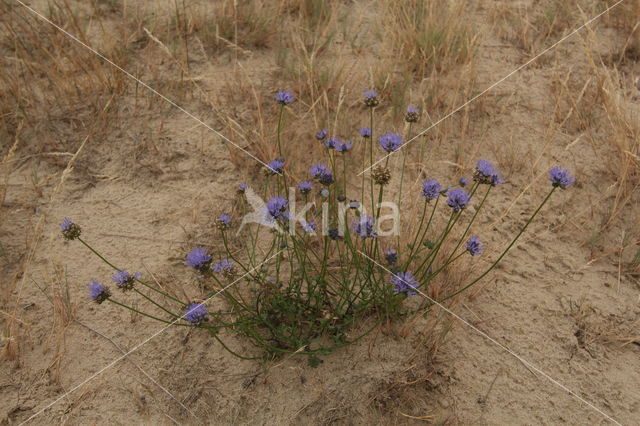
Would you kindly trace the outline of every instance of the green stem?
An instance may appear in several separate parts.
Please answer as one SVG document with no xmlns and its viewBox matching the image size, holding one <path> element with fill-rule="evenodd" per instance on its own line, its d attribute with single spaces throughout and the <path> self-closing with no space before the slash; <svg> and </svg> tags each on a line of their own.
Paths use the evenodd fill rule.
<svg viewBox="0 0 640 426">
<path fill-rule="evenodd" d="M 179 326 L 191 326 L 191 324 L 185 324 L 177 323 L 177 320 L 172 321 L 168 321 L 154 316 L 143 312 L 136 309 L 127 305 L 116 301 L 110 298 L 107 299 L 110 302 L 125 308 L 139 314 L 158 321 L 167 324 Z M 182 317 L 179 318 L 182 319 Z"/>
</svg>

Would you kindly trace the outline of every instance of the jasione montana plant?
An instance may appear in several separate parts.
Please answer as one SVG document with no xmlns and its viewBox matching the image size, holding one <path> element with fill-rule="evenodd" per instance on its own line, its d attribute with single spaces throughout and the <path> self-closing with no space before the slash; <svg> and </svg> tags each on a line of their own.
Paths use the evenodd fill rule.
<svg viewBox="0 0 640 426">
<path fill-rule="evenodd" d="M 186 265 L 213 290 L 202 300 L 183 300 L 144 280 L 140 273 L 131 273 L 112 264 L 81 237 L 81 227 L 66 217 L 60 226 L 65 239 L 78 241 L 115 270 L 112 280 L 121 293 L 117 296 L 104 284 L 95 280 L 89 285 L 89 297 L 97 303 L 109 302 L 169 325 L 205 329 L 227 350 L 242 359 L 256 359 L 294 353 L 307 354 L 312 365 L 318 362 L 318 356 L 356 341 L 371 331 L 381 322 L 418 312 L 428 313 L 433 300 L 427 297 L 430 285 L 447 267 L 482 254 L 485 247 L 479 237 L 469 235 L 473 224 L 492 191 L 504 181 L 489 161 L 478 160 L 471 182 L 463 176 L 454 187 L 444 186 L 435 179 L 424 180 L 419 194 L 409 194 L 422 197 L 417 226 L 412 235 L 389 236 L 379 227 L 385 188 L 392 180 L 388 155 L 383 164 L 373 167 L 369 178 L 353 176 L 351 170 L 373 164 L 376 141 L 375 112 L 380 102 L 376 90 L 368 90 L 364 96 L 364 106 L 368 111 L 369 123 L 358 131 L 360 140 L 355 143 L 328 134 L 326 128 L 316 132 L 315 138 L 323 147 L 324 159 L 310 166 L 308 180 L 292 183 L 281 138 L 287 106 L 295 100 L 289 92 L 278 92 L 279 116 L 274 150 L 278 156 L 265 167 L 265 183 L 258 193 L 242 182 L 237 189 L 238 197 L 234 213 L 221 213 L 216 222 L 224 255 L 215 257 L 203 247 L 196 247 L 184 257 Z M 564 189 L 574 182 L 568 170 L 557 167 L 550 171 L 551 189 L 510 243 L 483 272 L 452 289 L 436 301 L 442 303 L 468 289 L 488 274 L 504 257 L 558 188 Z M 404 119 L 408 124 L 405 137 L 390 131 L 377 137 L 377 146 L 390 154 L 402 148 L 404 141 L 411 138 L 412 125 L 419 120 L 419 109 L 409 106 Z M 225 329 L 249 339 L 259 350 L 256 355 L 235 353 L 223 340 L 220 332 Z M 406 158 L 410 153 L 406 149 L 395 155 L 402 155 L 402 165 L 399 170 L 398 211 L 401 207 Z M 248 209 L 257 201 L 260 206 L 255 224 L 244 227 L 246 219 L 257 215 Z M 129 300 L 131 294 L 149 304 L 147 309 L 134 308 Z M 296 200 L 308 203 L 301 213 L 294 210 Z M 403 304 L 408 297 L 421 297 L 421 303 Z M 442 213 L 446 219 L 444 226 L 435 226 Z M 370 327 L 353 327 L 369 319 Z M 472 203 L 476 205 L 473 214 L 465 214 Z M 210 301 L 224 300 L 213 308 Z M 239 217 L 244 217 L 241 228 L 237 226 Z M 419 156 L 425 155 L 421 145 Z"/>
</svg>

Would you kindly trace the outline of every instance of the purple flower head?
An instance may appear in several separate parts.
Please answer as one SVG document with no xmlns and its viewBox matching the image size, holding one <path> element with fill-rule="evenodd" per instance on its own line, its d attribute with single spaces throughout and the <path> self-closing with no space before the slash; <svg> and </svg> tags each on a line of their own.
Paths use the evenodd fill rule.
<svg viewBox="0 0 640 426">
<path fill-rule="evenodd" d="M 275 100 L 279 103 L 283 105 L 287 105 L 291 103 L 295 100 L 293 96 L 290 92 L 286 91 L 278 91 L 275 97 Z"/>
<path fill-rule="evenodd" d="M 238 193 L 242 194 L 243 192 L 244 194 L 247 188 L 247 184 L 243 182 L 239 184 L 238 189 Z"/>
<path fill-rule="evenodd" d="M 396 264 L 398 259 L 397 252 L 395 249 L 389 248 L 384 250 L 384 255 L 386 260 L 389 265 L 394 265 Z"/>
<path fill-rule="evenodd" d="M 107 287 L 94 279 L 88 287 L 89 291 L 89 297 L 94 301 L 99 304 L 108 299 L 112 295 Z"/>
<path fill-rule="evenodd" d="M 419 108 L 414 106 L 410 106 L 408 107 L 406 112 L 412 114 L 419 114 Z"/>
<path fill-rule="evenodd" d="M 208 312 L 208 308 L 204 304 L 195 302 L 191 302 L 184 307 L 185 311 L 184 318 L 189 322 L 193 324 L 198 324 L 206 320 Z"/>
<path fill-rule="evenodd" d="M 308 194 L 312 189 L 312 183 L 309 181 L 301 181 L 297 186 L 299 191 L 303 194 Z"/>
<path fill-rule="evenodd" d="M 465 191 L 461 189 L 454 189 L 448 192 L 448 196 L 447 205 L 452 208 L 456 212 L 457 212 L 465 208 L 468 203 L 470 198 L 469 194 Z"/>
<path fill-rule="evenodd" d="M 346 141 L 344 142 L 339 144 L 335 146 L 335 148 L 338 152 L 345 153 L 352 149 L 353 145 L 351 141 Z"/>
<path fill-rule="evenodd" d="M 233 222 L 231 217 L 230 215 L 226 213 L 221 213 L 217 220 L 217 227 L 222 230 L 227 229 L 231 227 Z"/>
<path fill-rule="evenodd" d="M 212 257 L 206 253 L 206 249 L 201 247 L 196 247 L 190 252 L 186 256 L 186 266 L 193 268 L 202 273 L 209 268 L 211 263 Z"/>
<path fill-rule="evenodd" d="M 359 131 L 360 135 L 364 138 L 370 138 L 371 136 L 371 128 L 360 128 Z"/>
<path fill-rule="evenodd" d="M 481 240 L 476 236 L 471 236 L 469 240 L 467 241 L 466 246 L 465 245 L 467 251 L 469 252 L 471 256 L 481 255 L 484 249 L 484 245 L 482 245 Z"/>
<path fill-rule="evenodd" d="M 324 146 L 329 149 L 335 149 L 337 145 L 341 144 L 342 142 L 340 138 L 334 136 L 324 141 Z"/>
<path fill-rule="evenodd" d="M 410 123 L 414 123 L 418 121 L 420 114 L 419 108 L 414 106 L 409 106 L 406 111 L 405 117 L 405 121 Z"/>
<path fill-rule="evenodd" d="M 331 169 L 327 166 L 321 163 L 313 165 L 310 170 L 311 176 L 315 179 L 320 180 L 318 181 L 324 185 L 329 185 L 334 182 L 332 173 Z"/>
<path fill-rule="evenodd" d="M 477 163 L 476 169 L 474 175 L 474 180 L 482 184 L 488 184 L 494 186 L 498 185 L 503 183 L 503 180 L 499 173 L 491 163 L 485 160 L 481 159 Z"/>
<path fill-rule="evenodd" d="M 288 202 L 285 198 L 277 196 L 269 199 L 266 206 L 267 210 L 267 219 L 270 223 L 274 220 L 279 222 L 284 223 L 288 222 L 289 218 L 288 207 Z"/>
<path fill-rule="evenodd" d="M 70 219 L 65 217 L 60 225 L 59 224 L 63 237 L 67 240 L 73 240 L 79 238 L 81 234 L 81 228 Z"/>
<path fill-rule="evenodd" d="M 366 106 L 370 107 L 374 107 L 378 105 L 379 104 L 377 91 L 375 89 L 371 89 L 364 92 L 364 102 Z"/>
<path fill-rule="evenodd" d="M 227 277 L 233 277 L 236 272 L 235 268 L 235 264 L 227 259 L 224 259 L 212 267 L 214 272 L 221 274 Z"/>
<path fill-rule="evenodd" d="M 560 187 L 562 190 L 571 185 L 575 182 L 575 178 L 571 176 L 569 169 L 558 167 L 553 167 L 549 172 L 550 180 L 553 187 Z"/>
<path fill-rule="evenodd" d="M 116 283 L 117 287 L 124 291 L 133 289 L 136 280 L 142 275 L 138 272 L 134 274 L 131 274 L 126 271 L 122 270 L 117 270 L 115 274 L 113 275 L 112 280 Z"/>
<path fill-rule="evenodd" d="M 430 200 L 438 198 L 442 189 L 438 181 L 434 179 L 430 179 L 422 182 L 422 195 L 428 200 Z"/>
<path fill-rule="evenodd" d="M 278 174 L 282 174 L 284 170 L 285 159 L 281 158 L 277 158 L 269 162 L 268 167 L 265 173 L 273 175 Z"/>
<path fill-rule="evenodd" d="M 404 293 L 406 296 L 410 296 L 414 295 L 418 293 L 416 290 L 420 285 L 411 272 L 407 271 L 408 272 L 401 272 L 391 275 L 390 282 L 393 287 L 394 291 L 398 294 Z"/>
<path fill-rule="evenodd" d="M 332 228 L 327 231 L 327 235 L 328 235 L 330 239 L 336 241 L 342 239 L 342 237 L 340 234 L 339 230 L 335 228 Z"/>
<path fill-rule="evenodd" d="M 305 232 L 310 234 L 314 234 L 317 229 L 317 226 L 315 221 L 313 220 L 308 221 L 310 222 L 304 222 L 302 225 L 303 228 Z"/>
<path fill-rule="evenodd" d="M 315 136 L 317 140 L 323 140 L 326 138 L 327 134 L 327 130 L 328 129 L 324 128 L 317 132 Z"/>
<path fill-rule="evenodd" d="M 459 181 L 459 185 L 464 188 L 465 187 L 466 187 L 468 183 L 468 179 L 465 177 L 460 177 Z"/>
<path fill-rule="evenodd" d="M 401 147 L 403 143 L 402 136 L 392 133 L 387 133 L 379 138 L 379 143 L 382 148 L 388 152 L 393 152 L 397 150 Z"/>
<path fill-rule="evenodd" d="M 364 239 L 369 238 L 374 238 L 378 236 L 378 235 L 375 229 L 376 224 L 374 218 L 370 216 L 362 216 L 359 220 L 353 221 L 352 228 L 357 235 Z"/>
</svg>

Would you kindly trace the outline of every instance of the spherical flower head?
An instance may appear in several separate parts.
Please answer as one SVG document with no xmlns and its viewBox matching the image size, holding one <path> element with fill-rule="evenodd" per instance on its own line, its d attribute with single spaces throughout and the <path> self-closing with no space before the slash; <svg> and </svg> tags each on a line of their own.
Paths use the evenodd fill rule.
<svg viewBox="0 0 640 426">
<path fill-rule="evenodd" d="M 377 91 L 375 89 L 371 89 L 364 92 L 364 102 L 367 107 L 374 107 L 378 105 L 379 104 L 378 95 Z"/>
<path fill-rule="evenodd" d="M 268 163 L 268 167 L 264 170 L 267 175 L 271 175 L 282 174 L 284 170 L 284 168 L 285 160 L 282 158 L 276 158 Z"/>
<path fill-rule="evenodd" d="M 288 206 L 288 202 L 285 198 L 278 196 L 270 198 L 266 204 L 267 212 L 267 219 L 269 222 L 276 221 L 283 223 L 288 222 L 289 218 Z"/>
<path fill-rule="evenodd" d="M 340 138 L 334 136 L 327 139 L 323 142 L 324 146 L 328 149 L 335 149 L 337 145 L 343 144 Z"/>
<path fill-rule="evenodd" d="M 332 228 L 327 231 L 327 235 L 328 235 L 330 239 L 336 241 L 342 239 L 342 237 L 340 234 L 339 230 L 335 228 Z"/>
<path fill-rule="evenodd" d="M 478 161 L 474 175 L 474 180 L 482 184 L 486 184 L 494 186 L 498 185 L 503 183 L 503 180 L 499 173 L 491 163 L 482 159 Z"/>
<path fill-rule="evenodd" d="M 330 193 L 329 189 L 325 187 L 320 190 L 320 196 L 323 198 L 328 198 L 330 194 Z"/>
<path fill-rule="evenodd" d="M 327 166 L 321 163 L 311 166 L 310 172 L 312 177 L 317 180 L 324 185 L 329 185 L 334 182 L 332 173 L 331 169 Z"/>
<path fill-rule="evenodd" d="M 575 178 L 571 176 L 569 169 L 558 167 L 553 167 L 549 172 L 550 180 L 553 187 L 560 187 L 562 190 L 571 185 L 575 182 Z"/>
<path fill-rule="evenodd" d="M 312 189 L 312 182 L 308 181 L 301 181 L 297 186 L 299 191 L 303 194 L 308 194 Z"/>
<path fill-rule="evenodd" d="M 466 208 L 470 198 L 469 194 L 465 191 L 461 189 L 454 189 L 448 192 L 448 196 L 447 205 L 452 208 L 456 212 Z"/>
<path fill-rule="evenodd" d="M 468 179 L 465 177 L 460 177 L 459 181 L 459 185 L 464 188 L 465 187 L 466 187 L 468 183 Z"/>
<path fill-rule="evenodd" d="M 441 186 L 437 180 L 433 179 L 429 179 L 422 182 L 422 195 L 429 201 L 438 198 L 442 190 Z"/>
<path fill-rule="evenodd" d="M 196 325 L 206 320 L 208 312 L 208 308 L 204 304 L 195 302 L 191 302 L 184 307 L 185 311 L 184 318 L 189 322 Z"/>
<path fill-rule="evenodd" d="M 371 128 L 360 128 L 359 131 L 360 135 L 364 138 L 370 138 L 372 133 L 371 130 Z"/>
<path fill-rule="evenodd" d="M 191 252 L 186 255 L 186 266 L 193 268 L 202 273 L 203 273 L 210 267 L 211 263 L 212 257 L 206 253 L 206 249 L 201 247 L 195 247 Z"/>
<path fill-rule="evenodd" d="M 394 291 L 398 294 L 404 294 L 409 297 L 418 293 L 416 290 L 420 285 L 411 272 L 407 271 L 408 272 L 401 272 L 391 275 L 390 282 L 393 287 Z"/>
<path fill-rule="evenodd" d="M 346 196 L 342 195 L 340 195 L 337 197 L 337 201 L 342 203 L 342 202 L 346 201 Z"/>
<path fill-rule="evenodd" d="M 405 117 L 405 121 L 409 123 L 414 123 L 418 121 L 420 114 L 419 108 L 414 106 L 409 106 L 406 111 Z"/>
<path fill-rule="evenodd" d="M 313 220 L 311 220 L 308 222 L 305 221 L 302 225 L 304 231 L 309 234 L 315 234 L 316 229 L 317 231 L 317 226 L 315 221 Z"/>
<path fill-rule="evenodd" d="M 247 184 L 243 182 L 238 185 L 237 193 L 241 194 L 245 193 L 247 188 Z"/>
<path fill-rule="evenodd" d="M 317 132 L 315 136 L 317 140 L 324 140 L 327 136 L 327 130 L 325 127 Z"/>
<path fill-rule="evenodd" d="M 228 278 L 234 277 L 236 273 L 235 264 L 231 261 L 227 259 L 224 259 L 218 263 L 213 267 L 213 271 L 224 276 Z"/>
<path fill-rule="evenodd" d="M 374 167 L 371 173 L 373 179 L 375 183 L 382 186 L 386 185 L 390 182 L 391 176 L 390 170 L 382 165 L 378 165 Z"/>
<path fill-rule="evenodd" d="M 115 274 L 113 275 L 112 280 L 116 283 L 117 287 L 123 291 L 127 291 L 133 289 L 135 282 L 142 274 L 138 272 L 134 274 L 130 274 L 129 272 L 122 270 L 117 270 Z"/>
<path fill-rule="evenodd" d="M 364 239 L 369 238 L 379 237 L 375 228 L 376 226 L 375 219 L 370 216 L 364 216 L 357 220 L 352 223 L 352 228 L 357 235 Z"/>
<path fill-rule="evenodd" d="M 389 248 L 384 250 L 384 255 L 386 260 L 388 264 L 392 266 L 396 264 L 398 259 L 397 252 L 395 249 Z"/>
<path fill-rule="evenodd" d="M 335 148 L 338 152 L 345 153 L 351 150 L 353 146 L 352 142 L 350 141 L 346 141 L 345 142 L 341 142 L 341 143 L 336 145 Z"/>
<path fill-rule="evenodd" d="M 403 142 L 402 136 L 392 133 L 387 133 L 379 138 L 379 143 L 382 148 L 387 152 L 393 152 L 397 150 L 402 146 Z"/>
<path fill-rule="evenodd" d="M 65 217 L 62 222 L 59 226 L 60 226 L 61 231 L 64 238 L 69 241 L 79 238 L 81 234 L 81 228 L 70 219 Z"/>
<path fill-rule="evenodd" d="M 476 236 L 472 236 L 467 242 L 465 247 L 468 252 L 469 252 L 471 256 L 481 255 L 484 249 L 484 245 L 482 245 L 481 240 Z"/>
<path fill-rule="evenodd" d="M 275 100 L 282 105 L 287 105 L 293 102 L 294 102 L 295 99 L 291 93 L 287 91 L 278 91 L 275 97 Z"/>
<path fill-rule="evenodd" d="M 89 293 L 89 297 L 98 304 L 100 304 L 111 296 L 109 289 L 104 285 L 96 280 L 94 280 L 88 285 Z"/>
<path fill-rule="evenodd" d="M 233 223 L 233 221 L 230 215 L 226 213 L 221 213 L 216 222 L 216 226 L 221 230 L 225 230 L 231 227 Z"/>
</svg>

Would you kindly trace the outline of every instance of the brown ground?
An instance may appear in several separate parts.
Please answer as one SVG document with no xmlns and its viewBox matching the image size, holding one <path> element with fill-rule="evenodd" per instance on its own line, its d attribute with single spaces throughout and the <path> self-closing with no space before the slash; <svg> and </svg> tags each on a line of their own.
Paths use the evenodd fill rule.
<svg viewBox="0 0 640 426">
<path fill-rule="evenodd" d="M 107 277 L 110 270 L 78 244 L 62 242 L 57 225 L 65 215 L 82 224 L 86 237 L 108 257 L 195 298 L 200 294 L 196 280 L 182 266 L 184 253 L 196 243 L 220 250 L 211 219 L 231 203 L 238 182 L 256 175 L 252 162 L 188 116 L 129 81 L 69 41 L 64 46 L 113 80 L 114 91 L 55 104 L 33 120 L 19 118 L 37 103 L 3 109 L 3 169 L 7 179 L 0 231 L 4 360 L 0 366 L 0 422 L 10 424 L 23 422 L 71 389 L 71 393 L 31 422 L 35 423 L 325 424 L 418 423 L 424 421 L 471 424 L 606 424 L 610 421 L 442 310 L 440 327 L 452 326 L 433 361 L 424 345 L 434 331 L 423 321 L 381 329 L 354 345 L 331 353 L 314 369 L 303 358 L 289 357 L 265 364 L 238 360 L 221 349 L 203 330 L 168 329 L 85 385 L 73 388 L 163 327 L 107 304 L 98 306 L 87 301 L 85 285 L 94 277 Z M 501 266 L 451 308 L 460 316 L 622 424 L 636 424 L 640 418 L 640 298 L 637 250 L 639 230 L 638 163 L 640 94 L 637 31 L 630 36 L 615 16 L 600 20 L 509 79 L 427 135 L 431 156 L 430 173 L 451 180 L 469 171 L 479 156 L 494 160 L 507 177 L 477 228 L 495 249 L 507 243 L 547 191 L 546 170 L 557 163 L 571 168 L 579 180 L 574 187 L 557 194 Z M 136 48 L 122 66 L 142 70 L 140 77 L 259 156 L 263 147 L 257 141 L 254 91 L 269 114 L 273 86 L 290 87 L 278 75 L 279 43 L 243 45 L 252 55 L 225 47 L 205 50 L 190 45 L 189 70 L 185 78 L 179 46 L 164 47 L 140 33 L 128 42 Z M 430 117 L 432 122 L 523 63 L 583 21 L 577 6 L 593 17 L 604 2 L 570 2 L 568 24 L 545 32 L 533 15 L 554 2 L 479 2 L 468 3 L 463 12 L 478 34 L 476 55 L 460 74 L 436 80 L 460 93 L 446 93 Z M 79 19 L 94 47 L 118 44 L 103 35 L 127 19 L 118 2 L 103 2 L 91 6 L 69 3 L 80 14 L 100 10 L 91 20 Z M 376 40 L 381 12 L 370 1 L 340 2 L 359 26 L 352 32 Z M 349 47 L 346 61 L 356 57 L 368 77 L 376 66 L 388 65 L 395 55 L 372 44 L 368 48 Z M 56 32 L 9 0 L 3 6 L 30 23 L 44 37 Z M 20 55 L 5 51 L 3 67 L 6 71 L 20 61 L 46 61 L 26 48 Z M 347 76 L 343 87 L 355 100 L 368 85 Z M 416 103 L 426 98 L 425 82 L 413 82 L 406 95 Z M 43 97 L 57 84 L 44 69 L 38 87 Z M 174 3 L 155 6 L 160 22 L 169 22 Z M 244 341 L 229 337 L 234 348 L 247 354 L 253 351 Z M 347 37 L 342 33 L 331 41 L 342 54 Z M 500 16 L 517 16 L 530 24 L 506 24 Z M 474 75 L 468 92 L 456 79 Z M 6 79 L 3 97 L 15 102 Z M 297 119 L 313 120 L 300 105 Z M 640 10 L 629 0 L 627 16 Z M 46 11 L 45 2 L 31 2 L 38 10 Z M 60 62 L 60 67 L 73 67 L 71 58 Z M 165 31 L 160 23 L 151 33 Z M 3 36 L 12 41 L 5 24 Z"/>
</svg>

